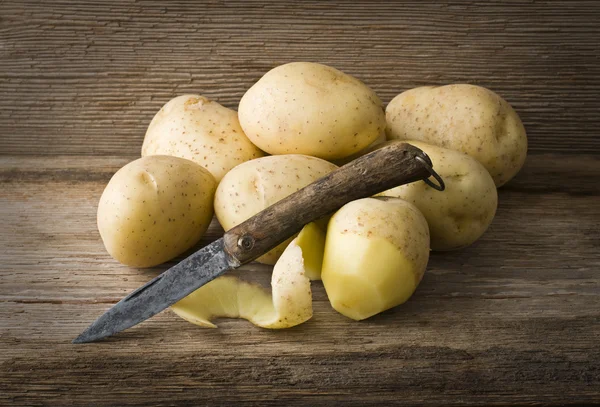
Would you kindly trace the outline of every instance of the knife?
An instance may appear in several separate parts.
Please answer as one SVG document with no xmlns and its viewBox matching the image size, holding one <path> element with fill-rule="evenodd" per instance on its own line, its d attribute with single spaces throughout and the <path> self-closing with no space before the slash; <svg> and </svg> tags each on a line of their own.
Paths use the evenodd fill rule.
<svg viewBox="0 0 600 407">
<path fill-rule="evenodd" d="M 219 239 L 204 247 L 134 291 L 117 303 L 87 328 L 73 343 L 87 343 L 105 338 L 138 324 L 162 311 L 227 271 L 241 266 L 254 260 L 301 230 L 306 224 L 329 214 L 350 201 L 371 196 L 396 186 L 422 180 L 435 189 L 444 190 L 444 182 L 434 170 L 430 158 L 421 150 L 407 143 L 397 142 L 385 146 L 356 159 L 270 206 L 227 232 Z M 436 179 L 437 185 L 430 180 L 430 175 Z"/>
</svg>

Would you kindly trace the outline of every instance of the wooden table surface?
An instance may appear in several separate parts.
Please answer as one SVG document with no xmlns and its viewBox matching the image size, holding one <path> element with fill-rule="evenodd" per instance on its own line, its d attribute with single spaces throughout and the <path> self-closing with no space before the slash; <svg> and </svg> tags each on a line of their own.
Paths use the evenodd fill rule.
<svg viewBox="0 0 600 407">
<path fill-rule="evenodd" d="M 600 4 L 595 1 L 428 2 L 310 1 L 264 3 L 251 1 L 170 2 L 162 1 L 39 1 L 3 0 L 0 6 L 0 403 L 6 405 L 231 405 L 243 402 L 260 405 L 480 405 L 600 403 Z M 523 172 L 499 191 L 499 209 L 490 230 L 475 245 L 457 252 L 433 253 L 424 281 L 407 304 L 357 324 L 332 311 L 320 282 L 313 284 L 315 317 L 300 327 L 275 332 L 258 329 L 244 320 L 223 320 L 216 331 L 188 324 L 168 311 L 104 343 L 74 346 L 69 341 L 116 301 L 166 267 L 140 270 L 119 265 L 106 254 L 95 225 L 96 205 L 105 184 L 118 168 L 138 156 L 145 129 L 154 113 L 170 98 L 183 93 L 200 93 L 234 109 L 245 90 L 265 72 L 278 64 L 306 59 L 330 64 L 365 81 L 387 102 L 399 92 L 419 85 L 467 82 L 487 86 L 504 96 L 517 109 L 528 131 L 530 150 Z M 244 271 L 268 279 L 269 267 L 250 265 Z M 205 244 L 222 233 L 215 223 L 201 243 Z"/>
</svg>

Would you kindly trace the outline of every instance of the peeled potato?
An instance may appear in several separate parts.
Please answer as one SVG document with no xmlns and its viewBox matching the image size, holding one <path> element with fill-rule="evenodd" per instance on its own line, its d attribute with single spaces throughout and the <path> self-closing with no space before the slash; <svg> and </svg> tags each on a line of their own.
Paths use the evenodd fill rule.
<svg viewBox="0 0 600 407">
<path fill-rule="evenodd" d="M 312 293 L 306 267 L 312 261 L 312 273 L 320 274 L 318 258 L 322 258 L 324 240 L 320 229 L 313 223 L 306 226 L 298 237 L 289 244 L 274 267 L 271 282 L 272 292 L 270 293 L 261 286 L 230 276 L 219 277 L 194 292 L 171 307 L 174 312 L 184 319 L 199 326 L 217 328 L 210 320 L 221 317 L 243 318 L 260 327 L 274 329 L 288 328 L 303 323 L 312 317 Z"/>
<path fill-rule="evenodd" d="M 525 129 L 518 115 L 508 102 L 492 91 L 482 87 L 464 84 L 456 84 L 437 87 L 426 86 L 405 91 L 394 98 L 386 108 L 387 132 L 388 139 L 407 140 L 416 140 L 446 148 L 463 152 L 477 159 L 488 171 L 498 187 L 509 181 L 523 166 L 527 151 L 527 138 Z"/>
<path fill-rule="evenodd" d="M 232 169 L 222 180 L 217 189 L 214 203 L 216 215 L 221 225 L 226 231 L 236 226 L 271 205 L 333 171 L 338 166 L 321 159 L 302 155 L 290 154 L 291 155 L 269 156 L 246 162 Z M 257 259 L 258 262 L 271 265 L 275 263 L 287 245 L 292 240 L 291 238 Z"/>
<path fill-rule="evenodd" d="M 128 164 L 115 173 L 103 192 L 98 206 L 97 219 L 98 228 L 106 249 L 113 258 L 126 265 L 138 267 L 151 267 L 172 259 L 196 244 L 208 228 L 213 215 L 213 198 L 216 187 L 216 180 L 207 170 L 191 161 L 171 156 L 151 156 L 138 159 Z"/>
<path fill-rule="evenodd" d="M 209 170 L 218 182 L 232 168 L 241 163 L 265 155 L 246 136 L 239 123 L 237 112 L 199 95 L 182 95 L 171 100 L 162 107 L 152 120 L 147 130 L 142 148 L 142 156 L 157 155 L 171 155 L 191 160 Z"/>
<path fill-rule="evenodd" d="M 397 198 L 382 197 L 362 199 L 348 203 L 333 215 L 328 225 L 322 270 L 322 280 L 331 304 L 335 310 L 354 320 L 362 320 L 403 303 L 413 294 L 425 271 L 429 256 L 429 233 L 426 220 L 416 207 L 409 203 Z"/>
</svg>

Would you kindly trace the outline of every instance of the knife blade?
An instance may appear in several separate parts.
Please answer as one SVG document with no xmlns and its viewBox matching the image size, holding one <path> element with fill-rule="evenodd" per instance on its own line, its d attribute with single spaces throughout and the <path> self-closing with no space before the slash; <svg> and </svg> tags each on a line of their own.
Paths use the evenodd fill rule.
<svg viewBox="0 0 600 407">
<path fill-rule="evenodd" d="M 199 287 L 209 282 L 226 271 L 240 266 L 238 261 L 223 250 L 223 237 L 215 241 L 194 253 L 182 261 L 134 291 L 120 301 L 99 318 L 78 337 L 72 343 L 82 343 L 91 342 L 114 334 L 131 327 L 155 315 L 189 294 Z"/>
<path fill-rule="evenodd" d="M 199 250 L 125 297 L 101 316 L 72 342 L 83 343 L 96 341 L 127 329 L 157 314 L 225 272 L 252 261 L 295 234 L 306 224 L 329 214 L 350 201 L 370 196 L 396 186 L 420 180 L 439 190 L 444 190 L 443 181 L 434 170 L 430 159 L 423 151 L 407 143 L 398 142 L 389 144 L 358 158 L 272 205 L 229 231 L 221 238 Z M 429 179 L 430 175 L 434 177 L 438 184 L 434 184 Z"/>
</svg>

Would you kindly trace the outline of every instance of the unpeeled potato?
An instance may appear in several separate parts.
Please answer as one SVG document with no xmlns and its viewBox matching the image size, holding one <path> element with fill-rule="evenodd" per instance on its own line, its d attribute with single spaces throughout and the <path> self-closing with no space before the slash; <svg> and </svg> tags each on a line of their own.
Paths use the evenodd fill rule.
<svg viewBox="0 0 600 407">
<path fill-rule="evenodd" d="M 378 195 L 398 197 L 414 204 L 424 215 L 429 226 L 432 250 L 452 250 L 462 248 L 471 244 L 481 237 L 493 220 L 497 206 L 497 190 L 492 178 L 484 167 L 475 159 L 461 152 L 443 148 L 421 142 L 407 140 L 407 142 L 421 149 L 430 157 L 434 169 L 445 182 L 445 191 L 438 191 L 423 182 L 415 182 L 396 187 Z"/>
<path fill-rule="evenodd" d="M 199 95 L 181 95 L 167 102 L 154 117 L 147 130 L 142 148 L 142 156 L 157 155 L 169 155 L 189 159 L 204 167 L 219 181 L 231 169 L 241 163 L 265 155 L 246 136 L 239 123 L 237 112 Z"/>
<path fill-rule="evenodd" d="M 527 151 L 527 138 L 525 129 L 518 115 L 510 104 L 489 89 L 472 85 L 457 84 L 437 87 L 427 86 L 408 90 L 395 97 L 386 108 L 387 136 L 389 140 L 417 140 L 449 149 L 463 152 L 477 159 L 488 170 L 498 188 L 509 181 L 523 166 Z"/>
<path fill-rule="evenodd" d="M 291 155 L 268 156 L 243 163 L 227 173 L 220 183 L 216 191 L 214 205 L 216 215 L 225 232 L 271 205 L 333 171 L 338 166 L 321 159 L 302 155 L 290 154 Z M 291 240 L 291 238 L 257 259 L 257 261 L 266 264 L 274 264 Z"/>
<path fill-rule="evenodd" d="M 170 260 L 195 245 L 206 231 L 213 215 L 213 198 L 216 187 L 216 180 L 207 170 L 191 161 L 171 156 L 151 156 L 138 159 L 128 164 L 115 173 L 106 187 L 100 199 L 97 214 L 97 222 L 100 235 L 109 254 L 121 263 L 136 267 L 151 267 Z"/>
<path fill-rule="evenodd" d="M 385 131 L 385 117 L 382 102 L 373 90 L 359 80 L 336 69 L 322 64 L 307 62 L 293 62 L 275 68 L 268 72 L 244 94 L 239 105 L 240 124 L 251 141 L 261 149 L 271 154 L 304 154 L 330 160 L 341 159 L 361 150 L 373 142 Z"/>
</svg>

